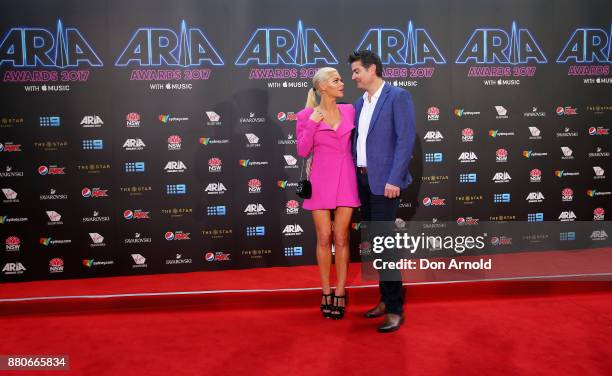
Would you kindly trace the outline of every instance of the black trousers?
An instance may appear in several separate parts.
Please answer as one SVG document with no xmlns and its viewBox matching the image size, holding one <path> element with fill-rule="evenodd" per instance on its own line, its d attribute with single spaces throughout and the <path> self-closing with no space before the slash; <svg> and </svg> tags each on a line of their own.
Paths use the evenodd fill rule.
<svg viewBox="0 0 612 376">
<path fill-rule="evenodd" d="M 374 195 L 371 191 L 369 186 L 367 174 L 358 174 L 358 188 L 361 205 L 362 221 L 381 221 L 394 222 L 397 214 L 399 202 L 399 198 L 390 199 L 382 195 Z M 379 285 L 381 297 L 381 301 L 385 303 L 386 309 L 386 313 L 403 314 L 403 291 L 400 271 L 396 270 L 379 271 Z"/>
</svg>

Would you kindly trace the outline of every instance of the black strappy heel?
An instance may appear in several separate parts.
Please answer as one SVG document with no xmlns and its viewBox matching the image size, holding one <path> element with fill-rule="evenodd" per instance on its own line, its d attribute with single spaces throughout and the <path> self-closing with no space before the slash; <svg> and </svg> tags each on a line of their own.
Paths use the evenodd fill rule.
<svg viewBox="0 0 612 376">
<path fill-rule="evenodd" d="M 327 294 L 322 293 L 322 296 L 324 303 L 321 303 L 320 308 L 320 310 L 322 314 L 325 318 L 330 318 L 332 307 L 330 300 L 333 301 L 334 295 L 332 291 L 331 293 Z"/>
<path fill-rule="evenodd" d="M 341 296 L 335 296 L 335 294 L 333 298 L 334 303 L 331 307 L 331 311 L 330 312 L 329 317 L 335 320 L 338 320 L 343 318 L 344 316 L 347 303 L 347 297 L 345 292 L 345 295 Z M 341 306 L 339 304 L 341 300 L 342 300 L 344 304 L 345 305 Z"/>
</svg>

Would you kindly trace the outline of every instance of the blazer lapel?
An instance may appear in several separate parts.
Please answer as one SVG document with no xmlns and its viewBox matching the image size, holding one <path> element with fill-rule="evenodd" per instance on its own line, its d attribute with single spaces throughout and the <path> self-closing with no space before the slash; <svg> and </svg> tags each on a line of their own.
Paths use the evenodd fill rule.
<svg viewBox="0 0 612 376">
<path fill-rule="evenodd" d="M 360 114 L 362 110 L 364 102 L 363 97 L 362 97 L 356 102 L 355 107 L 355 126 L 358 127 Z"/>
<path fill-rule="evenodd" d="M 390 88 L 387 83 L 385 83 L 382 91 L 380 97 L 379 97 L 375 108 L 370 122 L 368 130 L 368 134 L 371 132 L 375 125 L 378 117 L 380 113 L 382 107 L 388 96 L 388 92 L 390 91 Z"/>
</svg>

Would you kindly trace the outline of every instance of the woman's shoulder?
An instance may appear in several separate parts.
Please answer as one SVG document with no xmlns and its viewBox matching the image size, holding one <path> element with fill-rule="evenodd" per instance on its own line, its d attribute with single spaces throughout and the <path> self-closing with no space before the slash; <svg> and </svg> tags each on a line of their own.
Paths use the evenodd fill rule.
<svg viewBox="0 0 612 376">
<path fill-rule="evenodd" d="M 300 117 L 309 117 L 312 113 L 315 110 L 312 108 L 310 108 L 306 107 L 308 108 L 304 108 L 297 113 L 297 116 Z"/>
<path fill-rule="evenodd" d="M 354 113 L 355 111 L 354 106 L 351 104 L 338 104 L 339 108 L 344 111 L 346 112 L 350 112 Z"/>
</svg>

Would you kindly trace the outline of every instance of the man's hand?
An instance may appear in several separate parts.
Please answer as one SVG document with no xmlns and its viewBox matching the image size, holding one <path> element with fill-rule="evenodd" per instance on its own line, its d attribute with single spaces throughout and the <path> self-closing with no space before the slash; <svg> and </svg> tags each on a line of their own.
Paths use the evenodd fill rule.
<svg viewBox="0 0 612 376">
<path fill-rule="evenodd" d="M 397 186 L 388 183 L 385 185 L 384 196 L 391 199 L 396 198 L 400 196 L 400 188 Z"/>
</svg>

